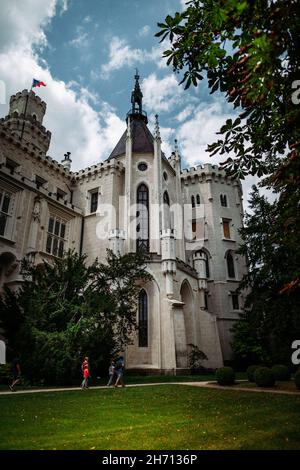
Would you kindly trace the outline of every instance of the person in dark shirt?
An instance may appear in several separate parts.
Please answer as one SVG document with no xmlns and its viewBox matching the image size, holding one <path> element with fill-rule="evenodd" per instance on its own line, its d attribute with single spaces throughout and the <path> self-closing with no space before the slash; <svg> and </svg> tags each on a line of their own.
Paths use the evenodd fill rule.
<svg viewBox="0 0 300 470">
<path fill-rule="evenodd" d="M 13 380 L 10 386 L 9 387 L 11 391 L 14 391 L 14 388 L 16 384 L 20 382 L 21 378 L 21 368 L 19 356 L 18 355 L 13 359 L 12 364 Z"/>
<path fill-rule="evenodd" d="M 125 387 L 124 379 L 125 365 L 124 357 L 122 355 L 118 360 L 116 364 L 116 369 L 117 379 L 115 383 L 115 387 L 117 387 L 119 383 L 123 386 L 121 387 Z"/>
</svg>

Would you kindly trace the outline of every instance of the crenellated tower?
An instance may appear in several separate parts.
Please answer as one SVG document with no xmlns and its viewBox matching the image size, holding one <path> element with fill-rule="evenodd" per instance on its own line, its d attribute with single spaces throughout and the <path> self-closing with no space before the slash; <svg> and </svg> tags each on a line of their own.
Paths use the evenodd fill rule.
<svg viewBox="0 0 300 470">
<path fill-rule="evenodd" d="M 23 91 L 11 96 L 10 103 L 9 114 L 1 120 L 2 124 L 6 127 L 23 142 L 30 143 L 39 151 L 46 155 L 50 145 L 51 137 L 51 132 L 46 130 L 46 129 L 43 125 L 43 120 L 46 110 L 46 103 L 31 90 L 29 91 L 25 89 Z"/>
</svg>

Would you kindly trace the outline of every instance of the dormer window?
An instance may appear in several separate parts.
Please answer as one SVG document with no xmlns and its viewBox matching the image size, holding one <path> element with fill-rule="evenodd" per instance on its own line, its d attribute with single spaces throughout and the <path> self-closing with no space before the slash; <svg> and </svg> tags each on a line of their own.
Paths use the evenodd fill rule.
<svg viewBox="0 0 300 470">
<path fill-rule="evenodd" d="M 10 173 L 13 174 L 15 172 L 16 168 L 20 166 L 19 163 L 16 162 L 8 158 L 6 158 L 6 160 L 5 167 L 10 170 Z"/>
<path fill-rule="evenodd" d="M 57 190 L 56 194 L 58 202 L 60 200 L 64 200 L 67 195 L 68 194 L 59 188 L 57 188 Z"/>
<path fill-rule="evenodd" d="M 37 189 L 39 189 L 45 187 L 46 183 L 48 183 L 46 182 L 48 181 L 43 178 L 37 175 L 36 174 L 35 181 Z"/>
</svg>

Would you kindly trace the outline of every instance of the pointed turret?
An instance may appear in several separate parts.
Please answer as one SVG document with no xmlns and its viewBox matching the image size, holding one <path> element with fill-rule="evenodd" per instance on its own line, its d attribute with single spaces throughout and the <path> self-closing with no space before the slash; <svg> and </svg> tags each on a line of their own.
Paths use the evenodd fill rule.
<svg viewBox="0 0 300 470">
<path fill-rule="evenodd" d="M 142 102 L 143 95 L 140 88 L 138 72 L 136 70 L 135 81 L 135 86 L 132 92 L 131 97 L 132 108 L 126 115 L 127 128 L 111 153 L 109 159 L 117 157 L 126 153 L 126 140 L 130 134 L 132 141 L 132 152 L 137 153 L 153 153 L 154 151 L 153 143 L 154 139 L 147 126 L 148 121 L 147 114 L 143 109 Z"/>
<path fill-rule="evenodd" d="M 130 116 L 132 120 L 136 119 L 144 121 L 147 125 L 148 122 L 147 113 L 143 111 L 142 103 L 143 95 L 140 87 L 139 80 L 140 77 L 138 73 L 138 70 L 136 68 L 135 82 L 135 86 L 132 92 L 131 97 L 132 109 L 128 112 L 127 116 L 127 120 Z"/>
</svg>

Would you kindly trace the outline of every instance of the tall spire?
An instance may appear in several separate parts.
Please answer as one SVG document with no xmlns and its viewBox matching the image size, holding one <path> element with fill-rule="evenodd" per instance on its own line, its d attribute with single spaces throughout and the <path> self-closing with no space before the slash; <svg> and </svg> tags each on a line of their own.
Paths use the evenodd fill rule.
<svg viewBox="0 0 300 470">
<path fill-rule="evenodd" d="M 156 139 L 160 139 L 160 128 L 158 118 L 158 114 L 156 114 L 155 117 L 155 121 L 154 136 Z"/>
<path fill-rule="evenodd" d="M 127 117 L 131 116 L 131 119 L 140 119 L 146 122 L 146 124 L 148 123 L 147 114 L 143 111 L 142 102 L 143 95 L 140 86 L 139 81 L 140 77 L 137 69 L 136 68 L 136 72 L 134 77 L 135 79 L 135 85 L 133 90 L 131 94 L 131 102 L 132 106 L 130 111 L 128 112 Z"/>
</svg>

